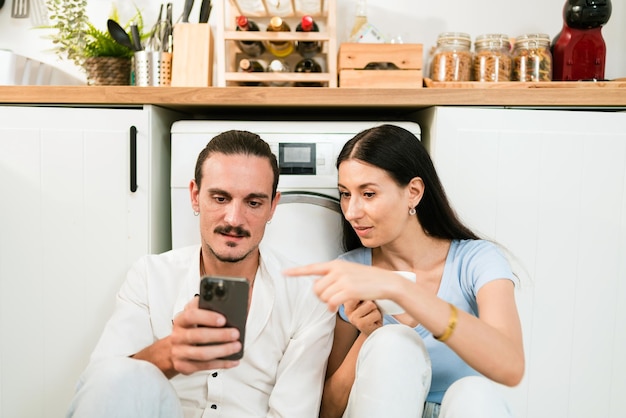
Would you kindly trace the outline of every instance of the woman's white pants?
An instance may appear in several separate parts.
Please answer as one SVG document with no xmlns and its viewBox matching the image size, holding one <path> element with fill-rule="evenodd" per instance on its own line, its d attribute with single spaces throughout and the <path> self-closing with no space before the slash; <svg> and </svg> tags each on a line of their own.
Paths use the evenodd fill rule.
<svg viewBox="0 0 626 418">
<path fill-rule="evenodd" d="M 471 376 L 460 379 L 451 385 L 444 396 L 441 406 L 429 403 L 424 408 L 431 381 L 431 365 L 429 356 L 423 341 L 414 329 L 404 325 L 395 324 L 381 327 L 368 337 L 361 348 L 357 361 L 355 379 L 343 418 L 366 418 L 377 417 L 394 418 L 504 418 L 512 416 L 508 406 L 495 383 L 481 376 Z"/>
</svg>

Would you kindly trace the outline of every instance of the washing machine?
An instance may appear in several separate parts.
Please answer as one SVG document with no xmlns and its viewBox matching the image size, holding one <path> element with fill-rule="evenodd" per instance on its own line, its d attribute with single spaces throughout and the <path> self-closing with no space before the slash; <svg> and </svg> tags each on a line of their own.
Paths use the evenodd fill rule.
<svg viewBox="0 0 626 418">
<path fill-rule="evenodd" d="M 336 159 L 344 144 L 358 132 L 385 123 L 391 123 L 404 127 L 420 138 L 421 132 L 418 124 L 413 122 L 313 121 L 230 121 L 194 120 L 174 122 L 171 129 L 172 154 L 171 159 L 171 183 L 172 247 L 176 248 L 200 243 L 198 218 L 192 212 L 188 186 L 193 177 L 198 154 L 215 135 L 231 129 L 245 130 L 259 134 L 269 144 L 279 163 L 280 173 L 278 188 L 281 193 L 281 199 L 271 222 L 267 226 L 262 243 L 268 243 L 300 265 L 330 260 L 343 252 L 341 230 L 342 215 L 338 201 Z"/>
</svg>

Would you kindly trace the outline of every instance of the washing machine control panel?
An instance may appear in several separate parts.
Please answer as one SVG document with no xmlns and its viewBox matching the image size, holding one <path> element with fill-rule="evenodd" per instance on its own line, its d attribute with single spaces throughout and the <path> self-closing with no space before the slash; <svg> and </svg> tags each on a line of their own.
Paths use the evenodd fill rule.
<svg viewBox="0 0 626 418">
<path fill-rule="evenodd" d="M 338 152 L 337 145 L 341 147 L 343 143 L 335 144 L 331 141 L 308 140 L 291 140 L 287 138 L 279 141 L 266 138 L 272 151 L 276 155 L 280 171 L 280 177 L 279 186 L 284 187 L 293 187 L 307 185 L 313 187 L 336 188 L 337 172 L 334 166 Z"/>
</svg>

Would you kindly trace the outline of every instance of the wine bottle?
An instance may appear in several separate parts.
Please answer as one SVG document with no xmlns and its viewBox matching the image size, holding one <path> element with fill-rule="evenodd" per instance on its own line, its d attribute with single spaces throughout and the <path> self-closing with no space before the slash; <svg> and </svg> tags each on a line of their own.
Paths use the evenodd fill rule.
<svg viewBox="0 0 626 418">
<path fill-rule="evenodd" d="M 289 40 L 284 41 L 268 41 L 267 45 L 267 49 L 274 55 L 279 58 L 283 58 L 291 54 L 294 50 L 294 45 L 293 41 Z M 281 18 L 275 15 L 270 21 L 266 31 L 275 32 L 290 32 L 291 30 L 290 26 Z"/>
<path fill-rule="evenodd" d="M 252 57 L 256 57 L 259 56 L 265 52 L 265 47 L 261 41 L 240 40 L 235 42 L 242 52 Z M 241 15 L 236 18 L 236 31 L 254 31 L 258 32 L 259 28 L 257 24 L 253 21 L 249 20 L 246 16 Z"/>
<path fill-rule="evenodd" d="M 362 27 L 368 22 L 367 15 L 367 4 L 366 0 L 358 0 L 357 5 L 354 23 L 349 38 L 350 42 L 355 42 L 358 34 Z"/>
<path fill-rule="evenodd" d="M 299 73 L 321 73 L 322 69 L 319 63 L 318 63 L 313 59 L 309 58 L 305 58 L 297 63 L 294 69 L 294 72 Z M 319 82 L 305 82 L 301 81 L 295 83 L 295 86 L 300 87 L 321 87 L 323 83 Z"/>
<path fill-rule="evenodd" d="M 265 72 L 265 68 L 260 61 L 247 59 L 248 58 L 242 58 L 239 63 L 239 72 L 246 72 L 250 73 L 257 72 Z M 247 86 L 258 86 L 262 84 L 261 82 L 255 82 L 249 81 L 251 82 L 240 82 L 240 85 Z"/>
<path fill-rule="evenodd" d="M 297 51 L 305 58 L 310 58 L 318 54 L 321 50 L 321 43 L 317 41 L 296 41 L 296 47 Z M 302 17 L 301 21 L 296 28 L 296 32 L 319 32 L 319 28 L 317 24 L 314 20 L 310 15 L 306 15 Z"/>
<path fill-rule="evenodd" d="M 273 59 L 269 64 L 267 68 L 267 72 L 279 73 L 290 72 L 290 68 L 288 64 L 284 60 L 280 59 Z M 271 86 L 288 86 L 292 85 L 292 81 L 271 80 L 269 84 Z"/>
</svg>

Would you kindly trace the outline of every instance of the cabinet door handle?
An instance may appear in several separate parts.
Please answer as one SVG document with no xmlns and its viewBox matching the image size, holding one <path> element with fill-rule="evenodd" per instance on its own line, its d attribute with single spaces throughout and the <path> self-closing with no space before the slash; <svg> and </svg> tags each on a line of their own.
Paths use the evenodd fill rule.
<svg viewBox="0 0 626 418">
<path fill-rule="evenodd" d="M 131 126 L 130 131 L 130 192 L 136 192 L 138 187 L 137 182 L 137 129 L 135 126 Z"/>
</svg>

